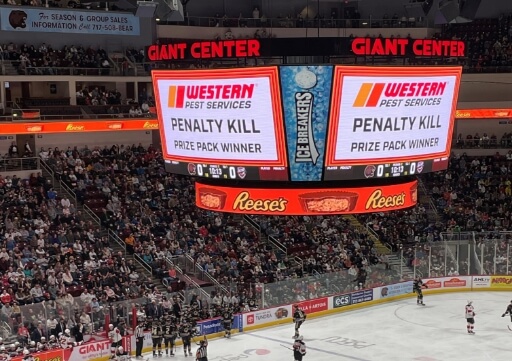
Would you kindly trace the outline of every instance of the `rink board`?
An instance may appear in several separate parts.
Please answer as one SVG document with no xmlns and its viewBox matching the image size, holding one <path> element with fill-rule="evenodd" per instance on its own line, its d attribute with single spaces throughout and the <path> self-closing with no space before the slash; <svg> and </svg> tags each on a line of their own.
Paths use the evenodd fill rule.
<svg viewBox="0 0 512 361">
<path fill-rule="evenodd" d="M 308 319 L 315 318 L 350 311 L 403 299 L 416 297 L 412 290 L 413 281 L 407 281 L 394 284 L 315 299 L 236 315 L 233 327 L 232 334 L 285 324 L 292 323 L 292 310 L 294 304 L 298 304 L 307 314 Z M 450 277 L 430 278 L 422 280 L 429 288 L 424 290 L 424 295 L 457 292 L 480 291 L 512 291 L 512 276 L 454 276 Z M 110 343 L 103 341 L 95 343 L 88 343 L 87 353 L 83 347 L 74 347 L 66 361 L 107 361 L 110 355 L 109 351 Z M 198 322 L 197 332 L 208 336 L 209 339 L 223 337 L 224 333 L 220 318 Z M 123 342 L 126 349 L 135 355 L 135 339 L 133 335 L 125 337 Z M 146 331 L 144 340 L 143 353 L 150 352 L 152 348 L 152 342 L 150 333 Z M 177 347 L 182 345 L 181 339 L 176 341 Z M 199 336 L 194 339 L 199 342 Z"/>
</svg>

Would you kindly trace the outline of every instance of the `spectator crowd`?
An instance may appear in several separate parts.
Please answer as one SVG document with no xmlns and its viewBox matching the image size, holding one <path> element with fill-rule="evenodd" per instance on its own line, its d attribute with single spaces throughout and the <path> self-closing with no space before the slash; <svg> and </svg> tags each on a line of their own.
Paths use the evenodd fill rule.
<svg viewBox="0 0 512 361">
<path fill-rule="evenodd" d="M 161 155 L 154 146 L 138 145 L 94 148 L 40 149 L 38 156 L 55 172 L 55 177 L 71 188 L 78 202 L 91 207 L 97 214 L 104 228 L 113 231 L 124 241 L 129 255 L 113 250 L 107 234 L 78 210 L 73 200 L 56 192 L 50 180 L 37 173 L 25 180 L 15 176 L 0 178 L 1 210 L 3 241 L 0 251 L 0 320 L 11 327 L 21 345 L 36 337 L 49 337 L 55 333 L 53 321 L 62 322 L 72 335 L 90 333 L 102 328 L 104 317 L 108 313 L 117 325 L 130 329 L 130 308 L 136 306 L 142 316 L 198 303 L 203 318 L 215 316 L 222 305 L 229 304 L 239 311 L 348 291 L 390 283 L 406 275 L 390 263 L 388 255 L 378 253 L 372 233 L 392 251 L 401 253 L 406 265 L 426 275 L 458 274 L 470 271 L 464 262 L 455 262 L 435 246 L 444 231 L 453 232 L 468 230 L 485 231 L 479 239 L 480 244 L 497 237 L 496 232 L 509 231 L 512 217 L 509 211 L 511 190 L 512 156 L 469 157 L 461 152 L 450 158 L 449 170 L 423 176 L 422 180 L 428 190 L 439 217 L 433 217 L 425 203 L 406 211 L 358 216 L 359 221 L 369 229 L 354 226 L 348 218 L 338 216 L 324 217 L 252 217 L 256 227 L 227 214 L 209 212 L 195 207 L 193 179 L 166 173 Z M 176 294 L 186 286 L 179 274 L 167 261 L 186 255 L 191 256 L 196 264 L 218 281 L 227 292 L 217 289 L 206 297 L 199 293 L 185 301 Z M 163 293 L 147 274 L 139 273 L 130 254 L 150 267 L 154 276 L 162 279 L 167 289 Z M 285 253 L 263 241 L 267 236 L 285 246 Z M 486 256 L 483 267 L 489 272 L 496 260 Z M 501 252 L 510 240 L 499 236 Z M 20 332 L 31 335 L 28 339 L 20 336 Z M 506 259 L 499 259 L 501 270 Z"/>
</svg>

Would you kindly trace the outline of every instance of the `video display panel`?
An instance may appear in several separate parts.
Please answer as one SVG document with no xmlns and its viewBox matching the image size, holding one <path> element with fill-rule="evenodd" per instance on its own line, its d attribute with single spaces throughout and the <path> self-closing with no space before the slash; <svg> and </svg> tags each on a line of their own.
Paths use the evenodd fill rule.
<svg viewBox="0 0 512 361">
<path fill-rule="evenodd" d="M 304 66 L 281 66 L 203 70 L 157 70 L 152 73 L 164 156 L 167 171 L 192 176 L 230 180 L 283 181 L 308 182 L 401 177 L 446 169 L 450 152 L 462 67 L 368 67 L 321 65 Z"/>
</svg>

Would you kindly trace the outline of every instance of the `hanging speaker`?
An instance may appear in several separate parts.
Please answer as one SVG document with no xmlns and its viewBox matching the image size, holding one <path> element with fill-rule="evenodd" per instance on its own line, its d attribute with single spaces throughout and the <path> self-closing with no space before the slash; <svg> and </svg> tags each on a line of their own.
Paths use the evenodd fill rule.
<svg viewBox="0 0 512 361">
<path fill-rule="evenodd" d="M 482 1 L 480 0 L 467 0 L 462 4 L 461 11 L 461 17 L 474 20 Z"/>
<path fill-rule="evenodd" d="M 405 4 L 404 7 L 408 17 L 424 17 L 428 15 L 431 10 L 433 6 L 434 0 L 411 0 Z"/>
<path fill-rule="evenodd" d="M 460 13 L 459 3 L 458 0 L 441 0 L 439 3 L 439 10 L 436 12 L 435 21 L 436 24 L 448 24 L 453 22 L 459 17 Z"/>
</svg>

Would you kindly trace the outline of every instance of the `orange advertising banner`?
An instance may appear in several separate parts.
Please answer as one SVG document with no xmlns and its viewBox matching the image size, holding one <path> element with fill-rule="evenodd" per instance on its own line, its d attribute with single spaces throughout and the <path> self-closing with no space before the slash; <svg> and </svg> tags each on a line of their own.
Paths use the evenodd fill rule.
<svg viewBox="0 0 512 361">
<path fill-rule="evenodd" d="M 32 134 L 55 133 L 90 132 L 119 131 L 154 130 L 158 130 L 158 121 L 145 119 L 120 119 L 122 120 L 110 119 L 112 120 L 78 121 L 39 122 L 7 123 L 0 123 L 0 135 L 9 134 Z"/>
<path fill-rule="evenodd" d="M 417 180 L 400 184 L 380 186 L 353 188 L 313 188 L 309 189 L 263 188 L 242 188 L 212 185 L 196 182 L 196 205 L 200 208 L 222 212 L 249 214 L 276 215 L 315 215 L 354 214 L 393 211 L 413 207 L 417 202 Z"/>
<path fill-rule="evenodd" d="M 463 110 L 456 110 L 456 119 L 493 119 L 508 118 L 512 118 L 512 109 L 467 109 Z"/>
</svg>

